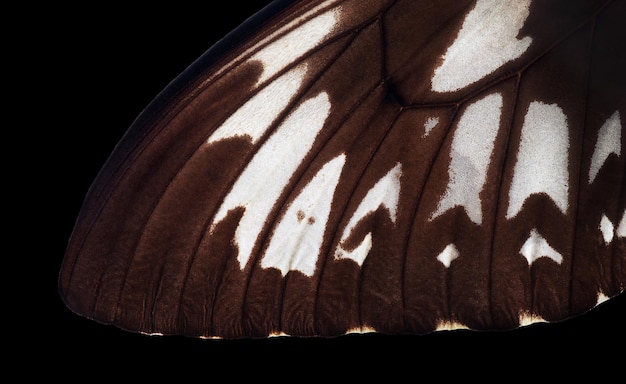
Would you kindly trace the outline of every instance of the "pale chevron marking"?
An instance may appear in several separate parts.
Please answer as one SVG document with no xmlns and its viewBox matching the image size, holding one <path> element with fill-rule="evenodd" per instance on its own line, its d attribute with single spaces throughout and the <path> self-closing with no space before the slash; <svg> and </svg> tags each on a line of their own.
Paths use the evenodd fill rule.
<svg viewBox="0 0 626 384">
<path fill-rule="evenodd" d="M 535 101 L 530 104 L 523 124 L 521 138 L 511 186 L 509 192 L 509 203 L 506 218 L 511 219 L 519 213 L 525 201 L 530 195 L 538 193 L 545 193 L 552 199 L 560 210 L 565 214 L 568 208 L 569 173 L 568 168 L 568 157 L 569 141 L 567 120 L 561 108 L 555 104 L 546 104 Z"/>
<path fill-rule="evenodd" d="M 215 216 L 211 226 L 212 233 L 217 224 L 223 220 L 231 210 L 240 207 L 245 209 L 235 233 L 235 242 L 238 247 L 238 259 L 241 269 L 245 268 L 253 248 L 271 210 L 294 173 L 311 148 L 316 137 L 323 127 L 330 112 L 331 105 L 327 94 L 323 92 L 318 95 L 305 101 L 292 112 L 259 150 L 234 184 Z"/>
<path fill-rule="evenodd" d="M 613 224 L 608 218 L 604 213 L 601 218 L 599 228 L 604 240 L 606 244 L 608 244 L 613 240 L 614 234 L 614 226 Z"/>
<path fill-rule="evenodd" d="M 451 92 L 459 90 L 479 80 L 492 73 L 505 64 L 520 57 L 528 48 L 533 40 L 529 37 L 517 38 L 529 13 L 530 0 L 507 1 L 495 0 L 478 0 L 475 6 L 467 15 L 456 39 L 443 56 L 443 62 L 434 72 L 431 84 L 432 90 L 436 92 Z"/>
<path fill-rule="evenodd" d="M 401 186 L 400 180 L 402 173 L 402 166 L 398 162 L 394 167 L 373 186 L 368 192 L 349 221 L 343 232 L 341 239 L 336 249 L 335 254 L 335 259 L 351 259 L 361 266 L 368 254 L 372 246 L 372 241 L 371 232 L 367 234 L 358 246 L 354 249 L 350 251 L 346 250 L 343 246 L 357 224 L 366 216 L 370 213 L 375 211 L 381 206 L 387 209 L 392 222 L 396 223 L 397 209 Z"/>
<path fill-rule="evenodd" d="M 269 84 L 251 98 L 225 121 L 208 139 L 209 144 L 225 139 L 235 137 L 247 138 L 254 144 L 255 144 L 292 100 L 294 96 L 300 89 L 307 67 L 305 63 L 287 72 Z"/>
<path fill-rule="evenodd" d="M 598 133 L 598 137 L 592 157 L 589 172 L 589 184 L 592 183 L 608 157 L 612 152 L 618 156 L 621 156 L 621 132 L 622 128 L 619 111 L 615 111 L 611 117 L 603 124 Z"/>
<path fill-rule="evenodd" d="M 318 46 L 327 39 L 333 30 L 339 18 L 340 13 L 337 7 L 312 19 L 269 44 L 254 55 L 250 57 L 250 61 L 257 61 L 261 62 L 263 69 L 263 74 L 258 78 L 257 84 L 263 83 L 281 71 L 304 55 Z"/>
<path fill-rule="evenodd" d="M 455 245 L 451 243 L 451 244 L 447 245 L 445 249 L 437 256 L 437 260 L 441 262 L 446 268 L 449 268 L 453 260 L 457 259 L 458 258 L 460 254 Z"/>
<path fill-rule="evenodd" d="M 439 117 L 429 117 L 426 121 L 424 125 L 424 134 L 423 132 L 422 138 L 424 138 L 428 136 L 432 130 L 434 128 L 438 125 L 439 121 Z"/>
<path fill-rule="evenodd" d="M 276 227 L 261 262 L 262 268 L 277 268 L 284 277 L 290 270 L 297 270 L 308 276 L 313 275 L 320 252 L 335 190 L 344 165 L 346 156 L 342 154 L 325 164 L 289 206 L 285 214 Z"/>
<path fill-rule="evenodd" d="M 501 94 L 490 94 L 470 105 L 464 112 L 459 121 L 452 141 L 451 160 L 448 171 L 449 179 L 447 188 L 441 199 L 435 212 L 431 215 L 430 220 L 434 219 L 449 210 L 457 206 L 463 206 L 470 220 L 479 226 L 482 222 L 482 207 L 480 195 L 486 181 L 487 170 L 490 163 L 495 140 L 500 126 L 500 119 L 503 100 Z"/>
<path fill-rule="evenodd" d="M 536 229 L 532 229 L 528 238 L 520 250 L 520 252 L 527 260 L 529 266 L 540 257 L 548 257 L 560 265 L 563 259 L 561 254 L 549 245 L 547 241 L 540 235 Z"/>
</svg>

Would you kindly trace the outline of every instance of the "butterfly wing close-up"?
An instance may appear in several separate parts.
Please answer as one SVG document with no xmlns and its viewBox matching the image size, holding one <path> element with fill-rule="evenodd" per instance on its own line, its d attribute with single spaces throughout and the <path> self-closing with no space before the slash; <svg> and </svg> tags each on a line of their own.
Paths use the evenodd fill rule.
<svg viewBox="0 0 626 384">
<path fill-rule="evenodd" d="M 214 338 L 258 338 L 278 335 L 331 337 L 348 333 L 421 334 L 447 329 L 508 330 L 533 323 L 562 321 L 585 313 L 622 292 L 626 286 L 626 71 L 626 0 L 444 0 L 303 0 L 274 2 L 206 52 L 161 92 L 134 122 L 102 168 L 84 200 L 61 267 L 58 289 L 68 308 L 82 316 L 135 332 Z"/>
</svg>

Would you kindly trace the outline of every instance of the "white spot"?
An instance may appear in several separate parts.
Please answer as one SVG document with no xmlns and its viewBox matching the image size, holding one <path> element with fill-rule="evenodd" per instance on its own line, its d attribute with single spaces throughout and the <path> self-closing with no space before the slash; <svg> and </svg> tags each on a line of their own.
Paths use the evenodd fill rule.
<svg viewBox="0 0 626 384">
<path fill-rule="evenodd" d="M 544 238 L 540 235 L 536 229 L 532 229 L 528 238 L 520 250 L 520 253 L 527 259 L 529 266 L 536 260 L 541 257 L 547 257 L 559 264 L 562 262 L 562 255 L 550 246 Z"/>
<path fill-rule="evenodd" d="M 469 106 L 460 118 L 452 143 L 450 166 L 448 170 L 449 180 L 447 189 L 439 202 L 437 210 L 431 215 L 430 221 L 456 206 L 463 206 L 469 218 L 476 224 L 480 225 L 482 221 L 482 211 L 480 195 L 485 183 L 487 170 L 491 160 L 491 156 L 500 124 L 500 119 L 503 100 L 501 94 L 491 94 Z"/>
<path fill-rule="evenodd" d="M 345 162 L 345 155 L 341 155 L 326 163 L 323 167 L 292 202 L 276 228 L 261 263 L 262 268 L 278 268 L 284 277 L 290 270 L 297 270 L 308 276 L 313 276 L 321 248 L 335 190 Z"/>
<path fill-rule="evenodd" d="M 603 214 L 600 223 L 599 228 L 606 244 L 608 244 L 612 241 L 614 234 L 614 227 L 612 223 L 608 218 L 607 216 Z"/>
<path fill-rule="evenodd" d="M 277 200 L 298 167 L 311 148 L 315 139 L 322 128 L 329 114 L 331 105 L 327 94 L 323 92 L 317 96 L 305 101 L 291 113 L 259 150 L 239 177 L 228 194 L 213 220 L 211 227 L 211 233 L 217 224 L 225 218 L 230 210 L 240 207 L 245 209 L 235 233 L 235 240 L 239 251 L 237 256 L 241 269 L 245 267 L 250 256 L 259 234 L 266 223 L 267 217 Z"/>
<path fill-rule="evenodd" d="M 346 250 L 343 246 L 356 225 L 368 214 L 375 211 L 381 206 L 387 209 L 392 222 L 396 222 L 397 208 L 401 186 L 400 179 L 402 172 L 402 165 L 398 163 L 370 189 L 351 218 L 344 230 L 342 236 L 335 253 L 335 258 L 338 259 L 344 258 L 351 259 L 361 266 L 368 254 L 372 246 L 372 241 L 371 232 L 367 234 L 358 246 L 354 249 L 350 251 Z"/>
<path fill-rule="evenodd" d="M 621 151 L 621 130 L 622 130 L 619 112 L 617 110 L 602 126 L 599 131 L 597 140 L 591 160 L 591 164 L 589 172 L 589 185 L 593 182 L 599 171 L 610 154 L 613 153 L 620 157 Z"/>
<path fill-rule="evenodd" d="M 428 136 L 434 127 L 436 127 L 439 122 L 439 118 L 437 117 L 429 117 L 426 121 L 424 125 L 424 134 L 421 136 L 424 138 Z"/>
<path fill-rule="evenodd" d="M 303 64 L 289 71 L 272 82 L 251 98 L 225 121 L 208 139 L 209 144 L 228 138 L 235 137 L 245 137 L 250 139 L 254 145 L 277 118 L 293 98 L 293 97 L 300 88 L 304 77 L 306 73 L 306 65 Z"/>
<path fill-rule="evenodd" d="M 616 235 L 621 238 L 622 238 L 626 237 L 626 208 L 625 211 L 624 211 L 621 219 L 616 231 Z"/>
<path fill-rule="evenodd" d="M 329 35 L 333 31 L 339 17 L 339 9 L 333 9 L 318 16 L 312 19 L 269 44 L 250 58 L 250 60 L 260 61 L 263 67 L 263 72 L 256 84 L 259 84 L 267 80 L 321 44 Z"/>
<path fill-rule="evenodd" d="M 529 13 L 530 0 L 505 1 L 497 0 L 478 0 L 474 8 L 467 14 L 457 38 L 448 49 L 443 58 L 443 63 L 435 71 L 432 80 L 432 89 L 436 92 L 449 92 L 456 91 L 473 83 L 492 73 L 505 64 L 520 57 L 530 46 L 532 39 L 528 36 L 518 41 L 517 37 Z"/>
<path fill-rule="evenodd" d="M 446 246 L 446 248 L 437 256 L 437 260 L 441 262 L 446 268 L 450 268 L 451 262 L 459 257 L 459 253 L 455 245 L 454 244 L 450 244 Z"/>
<path fill-rule="evenodd" d="M 552 199 L 560 210 L 565 214 L 568 208 L 569 175 L 568 166 L 568 155 L 569 143 L 568 128 L 566 118 L 561 108 L 554 104 L 549 105 L 538 102 L 532 102 L 529 107 L 523 124 L 520 145 L 509 195 L 509 204 L 506 219 L 514 218 L 520 211 L 526 199 L 531 195 L 537 193 L 545 193 Z"/>
</svg>

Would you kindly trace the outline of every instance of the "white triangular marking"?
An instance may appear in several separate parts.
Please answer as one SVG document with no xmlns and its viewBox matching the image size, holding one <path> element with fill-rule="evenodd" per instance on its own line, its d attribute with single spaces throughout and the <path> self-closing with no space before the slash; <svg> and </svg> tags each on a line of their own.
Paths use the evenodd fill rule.
<svg viewBox="0 0 626 384">
<path fill-rule="evenodd" d="M 451 262 L 459 257 L 459 253 L 455 245 L 451 243 L 451 244 L 447 245 L 445 249 L 437 256 L 437 260 L 441 262 L 446 268 L 450 268 Z"/>
<path fill-rule="evenodd" d="M 519 40 L 520 30 L 529 14 L 530 0 L 503 1 L 499 0 L 478 0 L 473 8 L 467 15 L 456 39 L 444 55 L 442 64 L 435 70 L 432 80 L 432 89 L 436 92 L 449 92 L 456 91 L 473 83 L 492 73 L 505 64 L 520 57 L 528 48 L 533 40 L 527 36 Z"/>
<path fill-rule="evenodd" d="M 610 154 L 613 153 L 619 156 L 621 155 L 621 132 L 622 128 L 620 118 L 619 111 L 616 111 L 603 125 L 598 132 L 598 136 L 593 155 L 592 155 L 589 173 L 589 185 L 593 182 L 599 171 Z"/>
<path fill-rule="evenodd" d="M 509 194 L 509 203 L 506 218 L 511 219 L 518 214 L 527 198 L 533 194 L 544 193 L 550 197 L 561 211 L 565 214 L 568 208 L 569 174 L 568 160 L 569 138 L 566 118 L 561 108 L 555 104 L 548 105 L 540 102 L 532 102 L 529 106 L 523 125 L 520 145 Z"/>
<path fill-rule="evenodd" d="M 432 220 L 449 210 L 457 206 L 463 206 L 470 220 L 479 226 L 482 222 L 482 209 L 480 195 L 485 183 L 487 171 L 490 162 L 495 140 L 499 129 L 501 112 L 503 100 L 501 94 L 491 94 L 475 102 L 466 109 L 459 121 L 453 137 L 450 156 L 451 160 L 448 171 L 449 179 L 447 188 L 440 200 L 437 208 L 430 218 Z"/>
<path fill-rule="evenodd" d="M 603 214 L 601 219 L 600 222 L 599 228 L 602 234 L 604 240 L 606 244 L 608 244 L 612 241 L 614 234 L 614 228 L 613 223 L 609 220 L 607 216 Z"/>
<path fill-rule="evenodd" d="M 282 192 L 308 152 L 322 128 L 330 112 L 330 102 L 327 94 L 323 92 L 315 97 L 308 99 L 292 112 L 258 151 L 234 184 L 230 192 L 225 198 L 212 223 L 210 231 L 213 232 L 218 223 L 222 221 L 231 210 L 241 207 L 245 209 L 235 233 L 235 242 L 238 248 L 238 254 L 237 259 L 242 270 L 246 265 L 259 235 L 266 223 L 267 217 Z"/>
<path fill-rule="evenodd" d="M 343 232 L 341 239 L 335 252 L 335 258 L 340 259 L 344 258 L 351 259 L 361 266 L 368 254 L 372 246 L 372 242 L 371 233 L 368 233 L 357 247 L 350 251 L 346 250 L 343 246 L 357 224 L 366 216 L 370 213 L 375 211 L 381 206 L 386 208 L 392 221 L 395 224 L 400 191 L 400 178 L 402 174 L 402 165 L 398 163 L 370 189 L 351 218 Z"/>
<path fill-rule="evenodd" d="M 532 229 L 528 238 L 520 250 L 520 253 L 527 259 L 529 266 L 540 257 L 547 257 L 559 264 L 562 262 L 562 255 L 550 246 L 544 238 L 540 235 L 536 229 Z"/>
<path fill-rule="evenodd" d="M 261 266 L 265 268 L 278 268 L 284 277 L 290 270 L 297 270 L 308 276 L 313 276 L 321 248 L 335 190 L 345 162 L 345 155 L 340 155 L 324 165 L 315 176 L 291 203 L 284 216 L 278 224 L 262 259 Z"/>
</svg>

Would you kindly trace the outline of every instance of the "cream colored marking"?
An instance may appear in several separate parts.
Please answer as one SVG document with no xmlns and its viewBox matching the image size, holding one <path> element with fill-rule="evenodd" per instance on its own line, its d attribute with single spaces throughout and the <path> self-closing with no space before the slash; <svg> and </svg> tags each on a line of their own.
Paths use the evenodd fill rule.
<svg viewBox="0 0 626 384">
<path fill-rule="evenodd" d="M 458 258 L 460 254 L 459 253 L 455 245 L 451 243 L 451 244 L 447 245 L 445 249 L 437 256 L 437 260 L 441 262 L 446 268 L 450 267 L 452 261 Z"/>
<path fill-rule="evenodd" d="M 468 326 L 457 321 L 452 321 L 445 319 L 441 319 L 437 321 L 437 323 L 435 331 L 446 331 L 463 330 L 470 329 Z"/>
<path fill-rule="evenodd" d="M 622 217 L 619 224 L 618 225 L 616 232 L 617 237 L 623 238 L 626 237 L 626 209 L 625 209 L 622 215 Z"/>
<path fill-rule="evenodd" d="M 339 9 L 333 9 L 316 17 L 274 41 L 255 54 L 249 59 L 252 61 L 261 61 L 263 68 L 263 72 L 257 82 L 259 84 L 267 80 L 318 46 L 325 41 L 333 31 L 336 24 L 339 18 Z"/>
<path fill-rule="evenodd" d="M 320 252 L 335 190 L 344 165 L 346 156 L 342 154 L 327 163 L 323 167 L 298 195 L 289 206 L 285 214 L 276 227 L 261 262 L 262 268 L 277 268 L 284 277 L 290 270 L 297 270 L 309 277 L 313 275 Z M 315 220 L 302 220 L 302 214 L 306 218 L 315 218 Z"/>
<path fill-rule="evenodd" d="M 381 206 L 387 209 L 392 222 L 396 222 L 397 208 L 399 198 L 401 185 L 400 180 L 402 173 L 402 166 L 398 162 L 394 168 L 393 168 L 374 185 L 368 192 L 349 221 L 343 232 L 341 239 L 335 251 L 335 258 L 340 259 L 344 258 L 351 259 L 361 266 L 368 254 L 372 246 L 372 241 L 371 232 L 367 234 L 358 246 L 351 251 L 346 250 L 343 246 L 357 224 L 368 214 L 375 211 Z"/>
<path fill-rule="evenodd" d="M 268 338 L 283 337 L 288 337 L 292 336 L 282 331 L 277 331 L 279 332 L 273 332 L 269 334 L 268 333 Z"/>
<path fill-rule="evenodd" d="M 495 140 L 500 126 L 500 119 L 503 100 L 501 94 L 491 94 L 470 105 L 461 116 L 454 134 L 450 156 L 451 160 L 448 171 L 449 179 L 447 188 L 440 200 L 437 208 L 428 220 L 432 220 L 456 206 L 463 206 L 470 220 L 479 226 L 482 222 L 482 207 L 480 195 L 486 181 L 487 170 L 490 163 Z"/>
<path fill-rule="evenodd" d="M 601 218 L 599 228 L 602 234 L 604 240 L 606 244 L 608 244 L 613 240 L 614 232 L 614 226 L 613 224 L 604 213 Z"/>
<path fill-rule="evenodd" d="M 245 209 L 235 233 L 234 241 L 238 247 L 238 260 L 242 270 L 246 265 L 259 234 L 266 223 L 267 217 L 279 197 L 303 159 L 309 151 L 322 128 L 330 112 L 330 104 L 328 95 L 324 91 L 317 96 L 309 99 L 298 106 L 285 120 L 259 150 L 236 181 L 215 216 L 211 226 L 212 233 L 217 224 L 223 220 L 231 210 L 240 207 Z"/>
<path fill-rule="evenodd" d="M 554 104 L 550 105 L 535 101 L 531 103 L 526 114 L 522 129 L 522 135 L 509 194 L 509 203 L 506 218 L 510 219 L 516 216 L 521 210 L 525 201 L 530 195 L 538 193 L 545 193 L 551 198 L 559 209 L 565 214 L 568 208 L 569 175 L 568 160 L 569 138 L 567 120 L 561 108 Z"/>
<path fill-rule="evenodd" d="M 537 323 L 542 323 L 547 322 L 545 319 L 540 316 L 536 314 L 527 312 L 524 312 L 520 314 L 519 319 L 519 326 L 526 326 L 531 325 Z"/>
<path fill-rule="evenodd" d="M 601 305 L 601 304 L 610 299 L 610 298 L 600 291 L 598 291 L 597 296 L 597 300 L 595 306 Z"/>
<path fill-rule="evenodd" d="M 520 57 L 528 48 L 533 38 L 525 37 L 520 40 L 517 38 L 529 14 L 530 0 L 503 1 L 499 0 L 478 0 L 475 6 L 467 15 L 456 39 L 443 56 L 443 62 L 435 71 L 432 80 L 432 90 L 436 92 L 450 92 L 457 91 L 476 82 L 495 71 L 503 65 Z"/>
<path fill-rule="evenodd" d="M 372 333 L 376 333 L 377 331 L 376 329 L 370 326 L 362 326 L 360 327 L 355 327 L 351 328 L 346 331 L 346 334 L 355 334 Z"/>
<path fill-rule="evenodd" d="M 424 125 L 424 132 L 422 136 L 422 138 L 424 138 L 428 136 L 432 130 L 432 129 L 436 127 L 439 122 L 439 118 L 437 117 L 429 117 L 426 121 Z"/>
<path fill-rule="evenodd" d="M 224 338 L 220 336 L 206 336 L 202 335 L 204 336 L 199 336 L 200 339 L 209 340 L 221 340 Z"/>
<path fill-rule="evenodd" d="M 611 153 L 621 156 L 621 131 L 622 129 L 619 111 L 615 111 L 615 113 L 603 124 L 598 133 L 598 137 L 592 157 L 589 172 L 589 185 L 593 182 L 599 171 Z"/>
<path fill-rule="evenodd" d="M 294 96 L 301 87 L 307 68 L 306 64 L 302 64 L 289 71 L 272 82 L 252 97 L 223 123 L 208 139 L 209 144 L 228 138 L 237 137 L 249 139 L 254 145 L 259 139 L 276 120 L 281 113 L 293 99 Z"/>
<path fill-rule="evenodd" d="M 146 336 L 155 337 L 159 337 L 164 336 L 164 333 L 156 332 L 149 332 L 139 331 L 139 333 Z"/>
<path fill-rule="evenodd" d="M 529 266 L 540 257 L 548 257 L 560 265 L 562 261 L 562 255 L 549 245 L 547 241 L 540 235 L 536 229 L 532 229 L 528 238 L 520 250 L 520 252 L 527 260 Z"/>
</svg>

